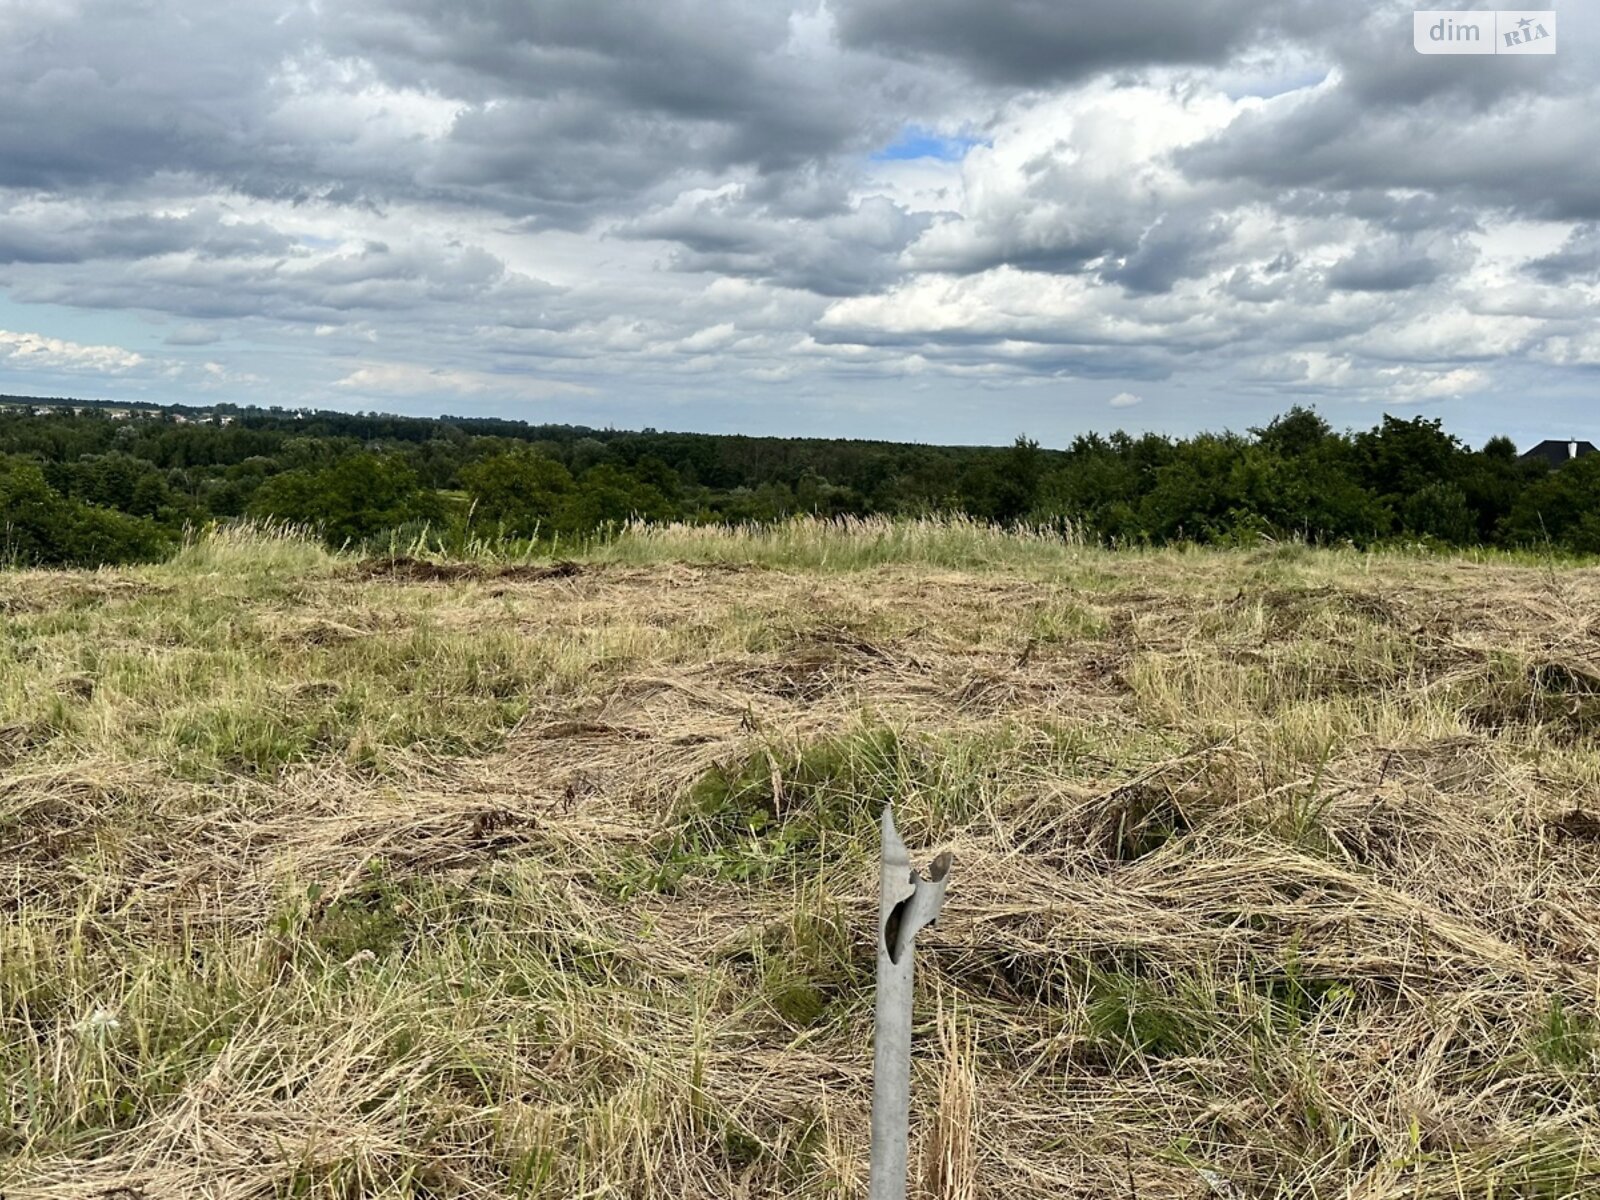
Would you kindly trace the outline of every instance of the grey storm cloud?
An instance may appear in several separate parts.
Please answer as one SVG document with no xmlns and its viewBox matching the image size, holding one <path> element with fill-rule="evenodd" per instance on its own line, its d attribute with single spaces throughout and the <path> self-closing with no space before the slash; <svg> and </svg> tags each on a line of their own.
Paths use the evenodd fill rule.
<svg viewBox="0 0 1600 1200">
<path fill-rule="evenodd" d="M 1443 265 L 1425 256 L 1395 260 L 1389 260 L 1366 254 L 1358 254 L 1335 265 L 1328 273 L 1328 285 L 1336 290 L 1385 292 L 1406 290 L 1431 283 L 1443 273 Z"/>
<path fill-rule="evenodd" d="M 136 182 L 159 172 L 187 173 L 262 197 L 351 203 L 436 198 L 583 226 L 603 211 L 634 206 L 643 191 L 670 175 L 748 167 L 764 173 L 803 169 L 846 148 L 864 149 L 895 131 L 899 105 L 876 105 L 882 120 L 866 118 L 859 96 L 891 85 L 916 93 L 909 75 L 845 53 L 802 55 L 791 52 L 789 12 L 766 5 L 612 2 L 393 3 L 364 0 L 316 8 L 245 0 L 225 6 L 86 0 L 0 15 L 0 90 L 0 187 L 58 189 Z M 411 140 L 364 144 L 361 129 L 333 106 L 284 118 L 318 63 L 333 70 L 358 62 L 373 81 L 451 101 L 457 110 L 447 134 L 430 146 Z"/>
<path fill-rule="evenodd" d="M 32 212 L 0 214 L 0 263 L 70 263 L 93 259 L 144 259 L 181 251 L 214 258 L 260 255 L 287 255 L 295 248 L 294 240 L 263 222 L 223 223 L 216 213 L 194 213 L 183 216 L 160 216 L 142 213 L 117 216 L 64 214 L 50 209 L 37 209 Z"/>
<path fill-rule="evenodd" d="M 1396 362 L 1439 371 L 1483 361 L 1485 337 L 1506 354 L 1589 366 L 1587 290 L 1600 272 L 1600 170 L 1589 119 L 1600 99 L 1599 15 L 1564 8 L 1562 33 L 1575 47 L 1549 60 L 1422 58 L 1410 48 L 1410 6 L 1394 0 L 1133 0 L 1097 8 L 1026 0 L 802 0 L 790 6 L 731 0 L 248 0 L 12 0 L 0 6 L 0 295 L 22 309 L 54 305 L 139 320 L 152 373 L 205 346 L 241 379 L 291 366 L 310 394 L 354 396 L 340 360 L 364 355 L 356 380 L 427 380 L 434 367 L 485 380 L 510 370 L 586 371 L 585 388 L 708 389 L 726 399 L 767 381 L 940 380 L 1166 379 L 1202 368 L 1264 387 L 1391 386 Z M 1510 251 L 1482 249 L 1515 222 Z"/>
<path fill-rule="evenodd" d="M 301 22 L 278 23 L 276 7 L 253 1 L 223 7 L 96 0 L 51 4 L 20 0 L 0 13 L 0 187 L 57 189 L 133 182 L 160 171 L 216 173 L 237 181 L 265 158 L 297 171 L 303 156 L 292 145 L 273 145 L 260 126 L 277 63 L 305 45 Z"/>
<path fill-rule="evenodd" d="M 663 212 L 623 225 L 617 232 L 626 237 L 663 240 L 677 244 L 674 265 L 683 270 L 755 278 L 824 295 L 850 295 L 885 285 L 901 274 L 896 258 L 931 222 L 930 214 L 912 214 L 882 196 L 865 200 L 852 210 L 809 220 L 783 216 L 739 197 L 706 198 L 684 209 Z"/>
<path fill-rule="evenodd" d="M 465 5 L 411 2 L 344 5 L 330 21 L 327 41 L 336 49 L 369 56 L 388 81 L 431 87 L 478 104 L 514 98 L 535 101 L 584 99 L 564 119 L 581 123 L 585 115 L 626 112 L 637 118 L 697 124 L 719 132 L 706 143 L 727 161 L 750 161 L 774 166 L 826 152 L 860 135 L 862 115 L 839 84 L 869 82 L 864 64 L 857 64 L 852 80 L 843 63 L 810 60 L 788 53 L 791 15 L 785 7 L 741 2 L 544 0 L 534 6 L 519 0 L 483 0 Z"/>
<path fill-rule="evenodd" d="M 203 324 L 187 324 L 177 328 L 163 339 L 164 344 L 172 346 L 199 346 L 215 344 L 223 339 L 221 333 L 213 327 Z"/>
<path fill-rule="evenodd" d="M 1200 178 L 1250 180 L 1274 190 L 1312 188 L 1354 195 L 1377 189 L 1421 190 L 1455 203 L 1509 207 L 1523 214 L 1552 219 L 1592 219 L 1600 215 L 1600 157 L 1593 155 L 1589 119 L 1593 98 L 1566 97 L 1522 101 L 1475 116 L 1436 98 L 1425 105 L 1381 112 L 1365 108 L 1352 96 L 1340 91 L 1286 115 L 1247 113 L 1206 143 L 1183 149 L 1175 157 L 1181 168 Z"/>
<path fill-rule="evenodd" d="M 327 45 L 339 52 L 362 56 L 385 82 L 461 97 L 466 104 L 436 156 L 416 175 L 421 189 L 458 200 L 476 201 L 562 227 L 584 227 L 604 212 L 636 210 L 665 179 L 698 173 L 709 180 L 741 168 L 778 181 L 779 189 L 840 153 L 865 151 L 893 136 L 909 106 L 947 86 L 935 77 L 827 46 L 796 49 L 791 11 L 782 6 L 683 0 L 551 0 L 532 5 L 519 0 L 486 0 L 462 5 L 410 2 L 344 5 L 326 22 Z"/>
<path fill-rule="evenodd" d="M 1033 0 L 1000 0 L 976 5 L 963 0 L 844 0 L 839 6 L 840 31 L 846 42 L 899 57 L 930 57 L 958 64 L 984 80 L 1001 84 L 1036 86 L 1076 79 L 1110 69 L 1166 64 L 1217 64 L 1259 38 L 1313 30 L 1336 21 L 1335 6 L 1298 0 L 1131 0 L 1098 8 Z"/>
<path fill-rule="evenodd" d="M 1443 210 L 1493 206 L 1544 219 L 1569 220 L 1600 217 L 1600 157 L 1593 154 L 1592 114 L 1600 96 L 1600 56 L 1585 52 L 1600 33 L 1600 11 L 1588 6 L 1561 10 L 1561 31 L 1579 51 L 1549 56 L 1418 56 L 1410 44 L 1411 4 L 1381 3 L 1362 21 L 1352 9 L 1340 8 L 1350 19 L 1328 27 L 1318 45 L 1337 72 L 1337 86 L 1324 88 L 1300 104 L 1243 113 L 1215 136 L 1179 152 L 1175 159 L 1187 173 L 1200 178 L 1253 181 L 1275 191 L 1309 189 L 1334 196 L 1403 198 L 1419 221 L 1434 226 Z M 1407 215 L 1398 211 L 1386 220 L 1392 229 Z"/>
<path fill-rule="evenodd" d="M 1180 280 L 1205 274 L 1215 251 L 1228 244 L 1233 230 L 1229 221 L 1194 213 L 1176 216 L 1163 215 L 1144 232 L 1132 253 L 1113 265 L 1102 268 L 1099 276 L 1134 293 L 1165 293 Z"/>
<path fill-rule="evenodd" d="M 1466 256 L 1458 248 L 1442 251 L 1407 244 L 1405 239 L 1387 238 L 1375 243 L 1362 246 L 1330 268 L 1326 277 L 1327 285 L 1337 291 L 1396 292 L 1425 286 L 1465 264 Z"/>
<path fill-rule="evenodd" d="M 1307 218 L 1352 217 L 1396 235 L 1437 233 L 1443 231 L 1458 233 L 1482 232 L 1483 216 L 1481 210 L 1467 203 L 1427 192 L 1369 186 L 1338 192 L 1329 192 L 1314 188 L 1290 188 L 1270 194 L 1275 208 L 1281 212 Z"/>
<path fill-rule="evenodd" d="M 1573 279 L 1600 281 L 1600 226 L 1591 224 L 1574 228 L 1561 248 L 1553 253 L 1539 257 L 1529 262 L 1525 269 L 1536 278 L 1552 283 L 1563 283 Z"/>
<path fill-rule="evenodd" d="M 399 247 L 373 243 L 358 251 L 312 259 L 198 259 L 157 265 L 130 260 L 82 264 L 71 270 L 57 269 L 0 276 L 16 300 L 95 308 L 149 308 L 188 318 L 268 317 L 283 321 L 326 322 L 348 314 L 366 315 L 417 311 L 430 307 L 491 306 L 514 296 L 519 302 L 544 300 L 550 291 L 527 280 L 509 276 L 502 262 L 479 247 Z"/>
<path fill-rule="evenodd" d="M 1474 119 L 1493 109 L 1533 95 L 1573 94 L 1593 86 L 1600 74 L 1600 63 L 1585 52 L 1547 57 L 1487 55 L 1468 63 L 1451 55 L 1418 56 L 1412 43 L 1413 12 L 1425 6 L 1403 0 L 1382 0 L 1369 6 L 1364 14 L 1354 5 L 1337 6 L 1338 18 L 1323 28 L 1319 44 L 1341 73 L 1341 93 L 1368 111 L 1419 105 L 1435 98 L 1447 102 L 1458 119 Z M 1594 34 L 1593 14 L 1585 7 L 1569 6 L 1560 11 L 1562 33 L 1580 46 Z"/>
</svg>

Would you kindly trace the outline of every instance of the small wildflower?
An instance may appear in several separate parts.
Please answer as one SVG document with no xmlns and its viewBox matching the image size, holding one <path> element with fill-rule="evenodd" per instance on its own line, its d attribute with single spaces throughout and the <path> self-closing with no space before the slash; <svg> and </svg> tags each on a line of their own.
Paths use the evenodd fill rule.
<svg viewBox="0 0 1600 1200">
<path fill-rule="evenodd" d="M 1199 1168 L 1198 1173 L 1203 1181 L 1215 1196 L 1227 1198 L 1227 1200 L 1242 1199 L 1243 1194 L 1229 1179 L 1217 1172 L 1208 1168 Z"/>
<path fill-rule="evenodd" d="M 80 1033 L 102 1036 L 113 1033 L 120 1028 L 120 1018 L 115 1010 L 97 1006 L 89 1015 L 78 1022 L 74 1028 Z"/>
</svg>

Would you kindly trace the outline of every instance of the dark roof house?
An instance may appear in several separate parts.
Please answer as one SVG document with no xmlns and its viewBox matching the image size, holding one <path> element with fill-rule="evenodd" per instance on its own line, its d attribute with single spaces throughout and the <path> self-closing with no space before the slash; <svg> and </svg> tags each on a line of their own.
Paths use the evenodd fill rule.
<svg viewBox="0 0 1600 1200">
<path fill-rule="evenodd" d="M 1560 441 L 1551 439 L 1543 441 L 1520 456 L 1522 461 L 1543 460 L 1553 467 L 1558 467 L 1571 460 L 1600 452 L 1591 441 Z"/>
</svg>

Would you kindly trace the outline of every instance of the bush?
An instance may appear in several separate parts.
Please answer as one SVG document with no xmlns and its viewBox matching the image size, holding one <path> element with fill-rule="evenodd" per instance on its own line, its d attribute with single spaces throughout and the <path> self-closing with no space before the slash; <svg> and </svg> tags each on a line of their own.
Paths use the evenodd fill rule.
<svg viewBox="0 0 1600 1200">
<path fill-rule="evenodd" d="M 1578 553 L 1600 553 L 1600 455 L 1591 455 L 1568 463 L 1528 486 L 1517 500 L 1502 530 L 1504 540 L 1517 545 L 1534 547 L 1551 545 Z"/>
<path fill-rule="evenodd" d="M 39 466 L 25 460 L 0 458 L 0 563 L 36 566 L 91 566 L 149 561 L 162 557 L 172 549 L 174 539 L 153 522 L 64 497 L 50 486 Z"/>
</svg>

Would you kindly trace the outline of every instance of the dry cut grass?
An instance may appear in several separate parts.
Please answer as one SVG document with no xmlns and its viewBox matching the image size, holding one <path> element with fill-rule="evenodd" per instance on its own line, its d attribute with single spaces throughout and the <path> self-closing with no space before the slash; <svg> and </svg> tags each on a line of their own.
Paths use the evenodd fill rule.
<svg viewBox="0 0 1600 1200">
<path fill-rule="evenodd" d="M 289 537 L 218 534 L 163 567 L 0 577 L 0 1189 L 16 1197 L 839 1197 L 864 1195 L 877 812 L 891 799 L 909 843 L 956 852 L 945 919 L 920 942 L 913 1193 L 926 1198 L 1571 1197 L 1600 1194 L 1600 754 L 1600 582 L 1590 570 L 1303 551 L 1116 554 L 976 529 L 872 524 L 756 532 L 636 531 L 568 563 L 352 561 Z"/>
</svg>

